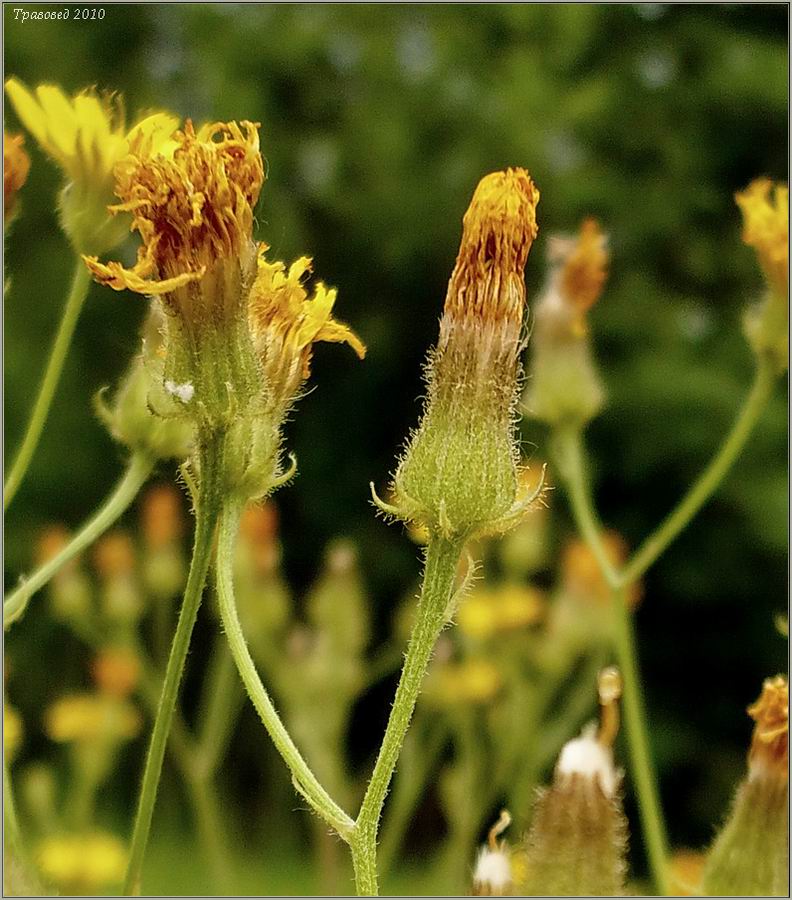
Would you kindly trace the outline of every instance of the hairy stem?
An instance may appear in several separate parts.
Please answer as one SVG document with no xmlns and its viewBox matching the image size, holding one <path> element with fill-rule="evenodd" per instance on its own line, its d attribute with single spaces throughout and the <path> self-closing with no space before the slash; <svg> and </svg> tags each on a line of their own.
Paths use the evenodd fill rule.
<svg viewBox="0 0 792 900">
<path fill-rule="evenodd" d="M 216 567 L 216 587 L 222 620 L 228 642 L 240 676 L 248 694 L 275 746 L 291 772 L 295 788 L 308 802 L 318 815 L 334 829 L 342 839 L 348 842 L 354 829 L 354 822 L 327 793 L 303 758 L 285 727 L 259 677 L 240 624 L 234 598 L 232 569 L 234 548 L 241 509 L 239 504 L 230 503 L 223 509 L 218 539 Z"/>
<path fill-rule="evenodd" d="M 357 892 L 363 896 L 376 896 L 378 892 L 377 865 L 376 855 L 378 827 L 386 795 L 417 700 L 422 682 L 436 642 L 446 622 L 447 606 L 452 593 L 463 542 L 458 539 L 450 540 L 434 535 L 428 544 L 422 590 L 417 611 L 417 618 L 410 640 L 403 668 L 380 751 L 362 803 L 350 845 L 352 850 Z"/>
<path fill-rule="evenodd" d="M 153 470 L 154 462 L 148 455 L 138 452 L 132 455 L 126 470 L 110 496 L 94 515 L 59 553 L 43 565 L 6 597 L 3 606 L 3 625 L 5 630 L 23 615 L 32 596 L 49 582 L 65 564 L 94 542 L 120 517 L 133 501 Z"/>
<path fill-rule="evenodd" d="M 173 717 L 192 633 L 201 601 L 211 557 L 221 496 L 220 483 L 224 437 L 222 433 L 205 434 L 201 444 L 201 474 L 193 555 L 181 609 L 166 670 L 145 767 L 130 850 L 130 857 L 123 891 L 127 895 L 139 893 L 142 867 L 161 773 L 163 759 Z"/>
<path fill-rule="evenodd" d="M 76 260 L 70 290 L 49 358 L 23 439 L 4 485 L 4 510 L 8 509 L 24 479 L 40 438 L 57 388 L 79 316 L 90 287 L 90 274 L 79 255 Z"/>
</svg>

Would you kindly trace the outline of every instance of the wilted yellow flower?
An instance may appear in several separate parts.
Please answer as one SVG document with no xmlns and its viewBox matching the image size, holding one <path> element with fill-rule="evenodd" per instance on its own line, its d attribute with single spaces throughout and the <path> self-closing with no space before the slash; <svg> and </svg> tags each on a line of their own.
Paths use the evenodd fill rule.
<svg viewBox="0 0 792 900">
<path fill-rule="evenodd" d="M 21 717 L 18 711 L 4 702 L 3 711 L 3 745 L 7 760 L 11 761 L 14 757 L 21 743 L 23 734 L 23 729 Z"/>
<path fill-rule="evenodd" d="M 105 739 L 126 740 L 134 738 L 139 732 L 142 722 L 139 712 L 128 702 L 109 696 L 85 693 L 62 697 L 50 706 L 45 713 L 44 720 L 45 731 L 52 740 L 60 743 L 77 742 L 89 742 Z"/>
<path fill-rule="evenodd" d="M 312 259 L 303 255 L 288 267 L 281 261 L 268 262 L 265 257 L 268 247 L 261 244 L 256 278 L 251 290 L 249 303 L 250 321 L 255 348 L 262 363 L 268 391 L 276 408 L 287 407 L 310 372 L 310 365 L 313 344 L 320 341 L 348 343 L 362 360 L 367 349 L 350 328 L 331 316 L 337 293 L 336 289 L 328 289 L 321 281 L 315 285 L 313 295 L 310 299 L 304 282 L 312 270 Z"/>
<path fill-rule="evenodd" d="M 128 212 L 133 214 L 132 230 L 138 232 L 142 241 L 135 267 L 128 269 L 118 262 L 99 263 L 95 256 L 85 260 L 97 281 L 118 290 L 126 289 L 147 295 L 165 295 L 167 304 L 177 303 L 185 316 L 222 314 L 222 310 L 191 309 L 195 292 L 173 293 L 187 284 L 202 279 L 218 260 L 248 258 L 252 264 L 255 249 L 252 242 L 253 212 L 264 178 L 257 126 L 250 122 L 212 123 L 195 130 L 190 120 L 160 152 L 135 153 L 134 147 L 116 168 L 116 193 L 122 202 L 110 208 L 113 213 Z"/>
<path fill-rule="evenodd" d="M 744 191 L 735 193 L 735 200 L 743 215 L 744 226 L 742 238 L 745 243 L 754 248 L 767 278 L 774 290 L 785 298 L 788 291 L 788 259 L 789 251 L 788 222 L 789 214 L 788 187 L 765 178 L 755 179 Z"/>
<path fill-rule="evenodd" d="M 575 310 L 573 326 L 581 332 L 586 333 L 585 314 L 598 300 L 607 279 L 610 256 L 607 244 L 607 236 L 603 234 L 597 221 L 590 217 L 582 223 L 577 240 L 569 245 L 570 249 L 561 269 L 560 291 Z"/>
<path fill-rule="evenodd" d="M 113 173 L 115 165 L 129 152 L 148 153 L 166 143 L 178 124 L 177 118 L 159 112 L 144 119 L 127 132 L 119 98 L 101 98 L 91 90 L 83 91 L 70 98 L 56 85 L 41 84 L 33 94 L 16 77 L 6 80 L 6 92 L 19 118 L 34 137 L 44 152 L 60 166 L 72 186 L 60 199 L 65 229 L 79 249 L 93 248 L 99 253 L 123 239 L 124 227 L 110 227 L 106 206 L 113 200 Z"/>
<path fill-rule="evenodd" d="M 754 771 L 758 770 L 784 781 L 788 780 L 788 735 L 789 693 L 787 677 L 779 675 L 765 680 L 760 698 L 746 710 L 756 724 L 754 729 L 749 757 L 751 766 Z"/>
<path fill-rule="evenodd" d="M 527 505 L 518 502 L 517 481 L 518 450 L 514 430 L 514 416 L 525 307 L 524 266 L 537 231 L 536 214 L 539 193 L 525 169 L 509 169 L 489 174 L 479 182 L 463 220 L 462 237 L 456 263 L 448 285 L 438 344 L 429 361 L 427 402 L 422 420 L 412 438 L 394 478 L 395 514 L 404 519 L 424 522 L 431 530 L 449 537 L 506 531 L 518 522 Z"/>
<path fill-rule="evenodd" d="M 123 842 L 116 837 L 106 833 L 96 832 L 87 834 L 53 836 L 43 840 L 38 847 L 36 856 L 39 867 L 43 876 L 66 893 L 96 894 L 100 889 L 113 886 L 123 879 L 127 861 L 127 852 Z"/>
<path fill-rule="evenodd" d="M 14 215 L 16 203 L 16 195 L 26 181 L 30 166 L 30 160 L 24 148 L 24 137 L 20 135 L 10 135 L 4 132 L 4 221 L 6 225 Z"/>
</svg>

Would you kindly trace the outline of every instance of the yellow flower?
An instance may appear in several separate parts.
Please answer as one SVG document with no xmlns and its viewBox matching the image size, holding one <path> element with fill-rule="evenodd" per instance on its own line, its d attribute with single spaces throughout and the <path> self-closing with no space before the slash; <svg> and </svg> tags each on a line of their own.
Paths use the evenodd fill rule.
<svg viewBox="0 0 792 900">
<path fill-rule="evenodd" d="M 781 675 L 764 680 L 760 698 L 746 710 L 755 723 L 750 752 L 750 763 L 753 770 L 772 775 L 786 783 L 788 776 L 788 733 L 789 693 L 787 677 Z"/>
<path fill-rule="evenodd" d="M 24 137 L 20 135 L 9 135 L 4 132 L 4 221 L 6 225 L 14 215 L 17 194 L 26 181 L 30 166 L 30 160 L 24 148 Z"/>
<path fill-rule="evenodd" d="M 462 604 L 457 615 L 457 619 L 460 629 L 470 637 L 479 640 L 487 640 L 499 634 L 527 627 L 536 623 L 542 616 L 544 605 L 540 592 L 529 586 L 516 583 L 506 583 L 494 588 L 480 587 L 473 591 Z"/>
<path fill-rule="evenodd" d="M 133 147 L 116 168 L 116 193 L 122 202 L 112 207 L 112 213 L 129 212 L 133 215 L 132 230 L 138 232 L 142 241 L 135 267 L 128 269 L 118 262 L 99 263 L 96 257 L 86 257 L 86 263 L 98 282 L 120 291 L 125 289 L 148 295 L 169 295 L 191 282 L 200 280 L 217 261 L 254 254 L 252 241 L 253 213 L 264 179 L 257 126 L 251 122 L 211 123 L 196 130 L 188 119 L 183 131 L 177 131 L 163 152 L 137 152 Z M 190 304 L 190 297 L 177 298 L 187 308 Z"/>
<path fill-rule="evenodd" d="M 13 759 L 21 743 L 23 734 L 23 729 L 21 717 L 17 710 L 5 703 L 3 709 L 3 744 L 6 757 L 9 762 Z"/>
<path fill-rule="evenodd" d="M 472 704 L 479 705 L 486 704 L 495 698 L 502 685 L 502 678 L 496 666 L 487 660 L 480 658 L 469 658 L 460 663 L 451 663 L 431 671 L 427 679 L 426 692 L 428 699 L 438 706 L 451 706 Z"/>
<path fill-rule="evenodd" d="M 76 742 L 90 742 L 103 739 L 126 740 L 134 738 L 139 732 L 142 723 L 140 714 L 130 703 L 108 696 L 86 693 L 67 696 L 58 700 L 47 709 L 44 719 L 45 730 L 51 740 L 61 743 Z"/>
<path fill-rule="evenodd" d="M 97 832 L 85 834 L 53 836 L 43 840 L 38 847 L 36 856 L 39 867 L 44 877 L 67 893 L 95 893 L 100 889 L 115 885 L 123 879 L 127 861 L 127 852 L 123 843 L 116 837 L 107 833 Z"/>
<path fill-rule="evenodd" d="M 19 118 L 36 140 L 43 151 L 61 167 L 69 183 L 60 200 L 64 228 L 78 250 L 92 249 L 101 252 L 113 246 L 124 237 L 125 223 L 111 223 L 106 207 L 113 201 L 113 177 L 115 165 L 130 152 L 149 153 L 166 143 L 178 124 L 178 119 L 160 112 L 144 119 L 127 132 L 119 100 L 115 98 L 100 98 L 94 91 L 86 90 L 70 98 L 56 85 L 42 84 L 32 93 L 16 77 L 6 80 L 6 92 Z"/>
<path fill-rule="evenodd" d="M 745 243 L 755 249 L 761 265 L 768 280 L 776 292 L 785 299 L 788 291 L 788 222 L 789 214 L 788 187 L 783 184 L 774 183 L 768 178 L 755 179 L 744 191 L 735 193 L 735 200 L 742 213 L 744 225 L 742 238 Z"/>
<path fill-rule="evenodd" d="M 152 147 L 169 138 L 179 123 L 175 117 L 162 113 L 149 116 L 127 132 L 125 127 L 120 103 L 117 98 L 101 99 L 91 90 L 84 91 L 69 99 L 59 86 L 42 84 L 32 94 L 18 79 L 11 77 L 6 82 L 6 92 L 19 118 L 34 137 L 43 151 L 55 161 L 72 181 L 108 183 L 112 178 L 114 165 L 133 148 Z"/>
<path fill-rule="evenodd" d="M 267 246 L 262 244 L 259 252 L 257 275 L 250 294 L 249 309 L 254 345 L 263 367 L 266 383 L 276 407 L 288 406 L 302 383 L 309 376 L 313 342 L 347 342 L 362 360 L 367 349 L 350 328 L 331 316 L 337 292 L 318 281 L 310 298 L 304 282 L 312 268 L 312 258 L 303 256 L 287 267 L 282 261 L 268 262 L 265 257 Z"/>
<path fill-rule="evenodd" d="M 570 251 L 564 262 L 561 274 L 560 289 L 563 296 L 572 306 L 575 312 L 573 326 L 579 333 L 586 334 L 585 314 L 598 300 L 607 279 L 610 256 L 607 244 L 607 237 L 602 232 L 596 220 L 588 217 L 582 224 L 576 241 L 570 245 Z"/>
<path fill-rule="evenodd" d="M 580 539 L 573 539 L 564 547 L 561 564 L 562 580 L 564 591 L 583 603 L 605 606 L 610 605 L 612 592 L 603 574 L 596 558 L 586 542 Z M 618 566 L 626 561 L 629 548 L 624 538 L 615 531 L 610 530 L 603 533 L 603 543 L 606 555 L 612 564 Z M 641 599 L 642 587 L 638 582 L 629 588 L 627 600 L 630 608 L 635 608 Z"/>
<path fill-rule="evenodd" d="M 480 180 L 463 219 L 463 234 L 457 261 L 449 283 L 441 328 L 440 347 L 444 344 L 454 319 L 477 319 L 488 322 L 506 320 L 519 334 L 525 306 L 525 289 L 523 273 L 530 249 L 537 234 L 536 208 L 541 195 L 525 169 L 518 168 L 491 173 Z"/>
</svg>

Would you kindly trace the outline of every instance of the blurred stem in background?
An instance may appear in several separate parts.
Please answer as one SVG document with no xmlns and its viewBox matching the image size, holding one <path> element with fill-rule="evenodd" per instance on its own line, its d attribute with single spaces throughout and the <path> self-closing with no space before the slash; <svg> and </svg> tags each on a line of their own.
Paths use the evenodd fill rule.
<svg viewBox="0 0 792 900">
<path fill-rule="evenodd" d="M 202 435 L 200 442 L 200 481 L 197 499 L 196 525 L 192 561 L 174 638 L 169 657 L 146 761 L 130 849 L 130 856 L 123 891 L 127 895 L 139 893 L 142 866 L 149 834 L 165 750 L 173 718 L 192 633 L 200 605 L 211 558 L 221 500 L 221 477 L 223 470 L 222 464 L 226 434 L 223 430 Z"/>
<path fill-rule="evenodd" d="M 155 461 L 145 453 L 135 452 L 131 456 L 126 470 L 113 492 L 104 504 L 59 553 L 43 565 L 5 598 L 3 608 L 3 626 L 6 630 L 23 615 L 32 596 L 49 582 L 63 566 L 98 539 L 123 514 L 133 501 L 153 470 Z"/>
<path fill-rule="evenodd" d="M 627 603 L 627 590 L 656 560 L 712 495 L 742 450 L 767 404 L 778 376 L 778 369 L 770 357 L 759 355 L 753 386 L 746 398 L 731 430 L 711 462 L 668 517 L 641 545 L 629 562 L 620 571 L 611 564 L 601 538 L 601 528 L 594 506 L 585 461 L 586 457 L 581 427 L 562 427 L 555 428 L 552 438 L 552 449 L 560 473 L 565 483 L 572 511 L 580 533 L 589 545 L 612 590 L 612 606 L 615 619 L 615 650 L 624 681 L 623 705 L 633 773 L 649 863 L 656 890 L 663 895 L 669 895 L 670 887 L 667 869 L 668 845 L 650 749 L 646 709 L 641 683 L 633 622 Z"/>
<path fill-rule="evenodd" d="M 7 510 L 23 481 L 39 441 L 57 388 L 79 316 L 89 291 L 91 276 L 81 258 L 77 256 L 70 290 L 63 314 L 23 439 L 4 485 L 4 510 Z"/>
</svg>

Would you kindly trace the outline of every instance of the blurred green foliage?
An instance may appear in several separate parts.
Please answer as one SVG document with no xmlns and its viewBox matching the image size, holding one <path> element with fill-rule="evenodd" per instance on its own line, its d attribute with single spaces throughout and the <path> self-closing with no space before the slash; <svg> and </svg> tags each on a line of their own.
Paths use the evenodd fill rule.
<svg viewBox="0 0 792 900">
<path fill-rule="evenodd" d="M 610 394 L 609 406 L 589 431 L 602 519 L 635 545 L 671 507 L 719 444 L 750 381 L 752 360 L 740 330 L 741 311 L 762 289 L 753 254 L 742 243 L 733 193 L 758 175 L 787 177 L 787 5 L 244 5 L 218 4 L 108 5 L 103 21 L 19 22 L 5 5 L 5 70 L 31 85 L 50 80 L 71 91 L 93 84 L 123 93 L 129 114 L 163 107 L 196 120 L 242 118 L 259 121 L 269 177 L 259 209 L 259 235 L 281 259 L 313 253 L 317 275 L 339 289 L 338 316 L 352 324 L 370 348 L 364 364 L 339 347 L 318 347 L 311 391 L 300 403 L 287 434 L 301 466 L 298 480 L 278 495 L 287 573 L 297 590 L 307 586 L 329 539 L 344 534 L 359 543 L 362 567 L 382 627 L 418 569 L 416 549 L 403 535 L 374 518 L 367 482 L 383 483 L 417 414 L 423 356 L 436 337 L 436 323 L 458 243 L 460 220 L 478 178 L 497 167 L 523 165 L 541 188 L 540 235 L 527 266 L 529 297 L 541 286 L 547 235 L 595 214 L 612 236 L 613 262 L 610 284 L 591 318 L 595 342 Z M 772 622 L 785 603 L 787 534 L 786 403 L 780 390 L 740 462 L 709 505 L 648 575 L 637 624 L 663 795 L 674 845 L 702 845 L 721 818 L 742 763 L 750 724 L 743 711 L 766 676 L 785 666 L 786 649 Z M 132 352 L 144 305 L 139 298 L 92 288 L 52 414 L 29 476 L 7 519 L 6 558 L 9 583 L 30 565 L 30 544 L 41 525 L 56 520 L 75 526 L 103 498 L 122 468 L 122 457 L 91 413 L 91 396 L 119 376 Z M 19 441 L 63 302 L 71 262 L 53 205 L 59 176 L 28 138 L 33 164 L 20 216 L 6 242 L 5 367 L 5 440 L 9 457 Z M 38 716 L 34 703 L 53 670 L 78 673 L 74 644 L 62 642 L 36 614 L 36 602 L 9 642 L 10 688 L 24 715 Z M 363 703 L 353 728 L 354 759 L 367 767 L 390 704 L 389 683 Z M 234 765 L 252 768 L 264 738 L 251 716 L 244 720 Z M 523 436 L 542 455 L 544 435 L 531 424 Z M 131 803 L 139 760 L 134 759 L 123 804 Z M 247 812 L 261 811 L 253 788 L 244 792 Z M 206 644 L 212 623 L 202 621 L 197 646 Z"/>
</svg>

